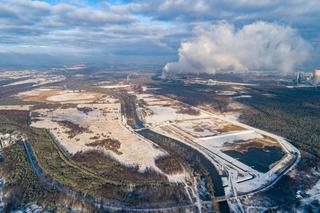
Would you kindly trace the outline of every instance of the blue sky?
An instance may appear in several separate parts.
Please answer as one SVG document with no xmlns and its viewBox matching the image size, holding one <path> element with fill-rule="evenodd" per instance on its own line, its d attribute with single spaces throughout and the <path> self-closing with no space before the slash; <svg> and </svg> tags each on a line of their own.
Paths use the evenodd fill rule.
<svg viewBox="0 0 320 213">
<path fill-rule="evenodd" d="M 197 28 L 207 26 L 217 26 L 221 23 L 227 23 L 240 30 L 246 25 L 250 26 L 259 21 L 291 28 L 310 45 L 310 54 L 304 64 L 300 64 L 298 68 L 312 69 L 320 65 L 319 55 L 320 51 L 320 0 L 314 0 L 176 0 L 111 0 L 107 1 L 101 0 L 50 0 L 42 1 L 20 0 L 0 0 L 0 65 L 22 63 L 18 59 L 23 57 L 31 63 L 36 63 L 40 55 L 43 63 L 60 63 L 84 61 L 102 63 L 122 61 L 130 58 L 130 62 L 141 63 L 148 61 L 161 64 L 179 59 L 178 53 L 182 43 L 191 40 L 200 35 L 195 35 Z"/>
</svg>

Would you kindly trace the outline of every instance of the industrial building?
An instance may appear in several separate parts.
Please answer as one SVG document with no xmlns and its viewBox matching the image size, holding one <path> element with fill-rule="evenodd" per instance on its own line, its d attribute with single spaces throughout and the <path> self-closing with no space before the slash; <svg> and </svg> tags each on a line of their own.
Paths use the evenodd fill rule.
<svg viewBox="0 0 320 213">
<path fill-rule="evenodd" d="M 314 78 L 314 84 L 316 85 L 320 85 L 320 69 L 316 70 L 315 69 Z"/>
<path fill-rule="evenodd" d="M 320 85 L 320 69 L 316 69 L 314 73 L 310 72 L 298 72 L 295 80 L 296 84 L 313 85 Z"/>
</svg>

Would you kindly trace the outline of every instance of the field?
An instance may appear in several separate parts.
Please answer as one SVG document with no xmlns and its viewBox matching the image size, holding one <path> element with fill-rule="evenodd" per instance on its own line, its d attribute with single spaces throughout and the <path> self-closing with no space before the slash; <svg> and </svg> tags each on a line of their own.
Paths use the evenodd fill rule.
<svg viewBox="0 0 320 213">
<path fill-rule="evenodd" d="M 121 117 L 119 116 L 120 104 L 83 104 L 73 108 L 59 108 L 54 110 L 50 109 L 44 109 L 32 111 L 37 115 L 32 117 L 32 126 L 39 128 L 48 128 L 49 130 L 61 144 L 69 154 L 74 154 L 91 150 L 99 150 L 104 152 L 125 165 L 132 166 L 136 166 L 143 171 L 148 167 L 155 169 L 157 169 L 154 165 L 154 159 L 158 156 L 164 155 L 165 152 L 153 146 L 152 143 L 146 141 L 134 135 L 120 124 Z M 92 109 L 87 114 L 79 110 L 79 108 L 85 108 Z M 117 140 L 118 145 L 112 146 L 111 143 L 109 147 L 106 142 L 111 141 L 116 142 Z M 103 141 L 105 142 L 103 146 Z"/>
<path fill-rule="evenodd" d="M 40 89 L 37 89 L 19 93 L 19 94 L 14 97 L 16 97 L 25 101 L 36 102 L 52 103 L 69 104 L 77 104 L 84 103 L 93 102 L 103 97 L 103 94 L 97 93 L 84 92 L 77 90 L 78 91 L 70 90 L 55 89 L 49 88 L 44 88 Z"/>
<path fill-rule="evenodd" d="M 30 101 L 30 100 L 50 103 L 56 99 L 60 103 L 69 104 L 82 103 L 76 105 L 53 108 L 44 108 L 32 110 L 31 126 L 38 128 L 47 128 L 51 133 L 67 152 L 73 155 L 79 152 L 83 152 L 95 150 L 102 152 L 125 165 L 132 167 L 137 167 L 141 171 L 151 169 L 163 173 L 155 165 L 155 159 L 167 153 L 148 141 L 144 140 L 131 132 L 122 124 L 122 118 L 120 112 L 121 107 L 120 103 L 117 99 L 109 97 L 100 93 L 86 92 L 73 92 L 60 90 L 40 89 L 18 94 L 17 96 L 24 100 Z M 62 95 L 67 97 L 61 98 Z M 70 98 L 71 94 L 74 99 Z"/>
<path fill-rule="evenodd" d="M 177 122 L 173 126 L 185 132 L 187 132 L 195 138 L 208 137 L 218 135 L 225 133 L 237 132 L 245 130 L 244 128 L 231 124 L 230 124 L 218 119 L 206 118 L 208 119 L 202 119 L 188 120 Z"/>
<path fill-rule="evenodd" d="M 47 84 L 51 84 L 63 81 L 65 80 L 65 77 L 61 75 L 56 75 L 48 73 L 43 72 L 27 71 L 10 71 L 6 72 L 1 72 L 0 75 L 0 80 L 5 81 L 7 82 L 2 84 L 2 87 L 7 87 L 18 86 L 26 84 L 29 84 L 33 86 L 39 86 Z"/>
</svg>

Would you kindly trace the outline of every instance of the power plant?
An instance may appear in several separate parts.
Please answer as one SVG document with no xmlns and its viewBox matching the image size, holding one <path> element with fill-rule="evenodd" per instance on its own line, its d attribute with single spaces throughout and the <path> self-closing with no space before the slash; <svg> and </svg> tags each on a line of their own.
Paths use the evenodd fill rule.
<svg viewBox="0 0 320 213">
<path fill-rule="evenodd" d="M 316 70 L 315 69 L 314 78 L 314 83 L 315 85 L 319 85 L 320 83 L 320 69 Z"/>
<path fill-rule="evenodd" d="M 307 72 L 298 72 L 295 80 L 296 84 L 312 85 L 316 86 L 320 85 L 320 69 L 318 69 L 313 72 L 315 73 Z"/>
</svg>

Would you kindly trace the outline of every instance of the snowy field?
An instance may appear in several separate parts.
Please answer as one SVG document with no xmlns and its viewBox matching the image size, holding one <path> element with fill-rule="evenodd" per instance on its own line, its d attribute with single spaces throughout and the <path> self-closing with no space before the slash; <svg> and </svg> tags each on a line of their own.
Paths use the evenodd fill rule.
<svg viewBox="0 0 320 213">
<path fill-rule="evenodd" d="M 0 110 L 26 110 L 26 111 L 30 110 L 33 105 L 0 105 Z"/>
<path fill-rule="evenodd" d="M 129 88 L 131 86 L 128 84 L 117 84 L 115 85 L 108 85 L 100 86 L 100 88 L 111 89 L 125 88 Z"/>
<path fill-rule="evenodd" d="M 203 119 L 208 118 L 209 114 L 199 111 L 199 114 L 194 114 L 196 115 L 178 112 L 183 108 L 181 103 L 174 101 L 174 100 L 162 97 L 156 97 L 152 95 L 144 94 L 136 94 L 138 99 L 142 100 L 147 104 L 142 108 L 137 108 L 141 113 L 139 114 L 145 114 L 144 119 L 146 124 L 153 126 L 162 125 L 160 124 L 181 121 L 188 119 Z"/>
<path fill-rule="evenodd" d="M 13 70 L 9 71 L 0 72 L 0 80 L 14 79 L 27 78 L 35 74 L 36 74 L 36 72 L 31 70 L 20 71 L 16 71 Z"/>
<path fill-rule="evenodd" d="M 167 176 L 169 181 L 176 182 L 185 182 L 187 178 L 190 178 L 190 174 L 185 171 L 174 174 L 165 174 L 155 165 L 155 160 L 160 157 L 169 154 L 151 141 L 147 140 L 128 128 L 121 122 L 125 121 L 120 112 L 121 108 L 120 101 L 105 94 L 92 92 L 88 92 L 83 90 L 68 90 L 57 88 L 41 88 L 20 93 L 14 96 L 26 101 L 32 101 L 46 103 L 58 103 L 63 105 L 55 108 L 43 106 L 39 109 L 32 110 L 31 106 L 1 106 L 5 109 L 10 109 L 31 110 L 32 120 L 31 126 L 38 128 L 44 128 L 49 130 L 65 150 L 71 154 L 84 151 L 95 150 L 102 151 L 114 159 L 127 166 L 138 166 L 140 172 L 144 172 L 148 167 Z M 65 104 L 74 104 L 72 105 L 64 105 Z"/>
<path fill-rule="evenodd" d="M 203 119 L 184 120 L 175 122 L 173 126 L 191 135 L 196 138 L 204 138 L 217 135 L 219 134 L 223 134 L 229 132 L 237 132 L 245 129 L 242 128 L 238 126 L 233 125 L 224 121 L 220 119 L 215 119 L 211 118 L 205 119 L 201 118 Z"/>
<path fill-rule="evenodd" d="M 57 88 L 40 88 L 42 89 L 37 89 L 24 92 L 22 92 L 16 95 L 16 97 L 26 101 L 44 102 L 47 103 L 59 103 L 63 104 L 72 103 L 77 104 L 94 102 L 104 97 L 105 95 L 100 93 L 88 92 L 83 91 L 79 90 L 65 90 Z"/>
<path fill-rule="evenodd" d="M 32 86 L 39 86 L 47 84 L 60 82 L 65 80 L 66 79 L 64 76 L 60 75 L 54 75 L 43 72 L 27 71 L 18 71 L 14 72 L 4 72 L 0 73 L 0 79 L 7 80 L 15 80 L 14 82 L 3 85 L 1 86 L 3 87 L 14 86 L 26 84 L 32 84 Z"/>
<path fill-rule="evenodd" d="M 145 93 L 136 95 L 139 99 L 144 101 L 144 106 L 139 108 L 140 115 L 149 127 L 155 131 L 181 141 L 198 150 L 208 157 L 219 170 L 221 174 L 224 173 L 228 174 L 229 178 L 224 180 L 225 189 L 227 197 L 233 197 L 238 194 L 243 194 L 264 189 L 278 180 L 281 176 L 280 174 L 287 172 L 299 161 L 300 157 L 299 151 L 282 138 L 261 130 L 250 127 L 235 120 L 236 116 L 225 116 L 198 109 L 199 113 L 196 115 L 191 115 L 187 113 L 181 113 L 181 109 L 188 108 L 190 106 L 166 97 L 153 95 Z M 257 145 L 260 149 L 266 146 L 275 147 L 280 147 L 284 154 L 281 160 L 272 164 L 268 172 L 262 173 L 254 169 L 234 158 L 224 153 L 223 150 L 227 146 L 231 151 L 233 147 L 240 150 L 248 145 L 251 140 L 251 146 Z M 238 109 L 241 105 L 234 104 L 233 108 Z"/>
<path fill-rule="evenodd" d="M 81 151 L 86 151 L 94 149 L 103 151 L 122 163 L 126 165 L 134 165 L 139 166 L 140 171 L 144 171 L 148 166 L 158 171 L 154 161 L 156 157 L 166 154 L 163 150 L 154 146 L 151 142 L 144 140 L 131 132 L 128 129 L 121 125 L 120 118 L 120 104 L 82 104 L 75 108 L 69 108 L 65 109 L 59 108 L 54 110 L 50 109 L 42 109 L 33 111 L 37 116 L 33 118 L 32 125 L 33 127 L 42 128 L 48 128 L 55 136 L 69 153 L 74 154 Z M 120 142 L 120 147 L 116 148 L 108 149 L 102 146 L 90 146 L 91 143 L 104 140 L 106 139 L 111 139 Z M 65 121 L 70 122 L 75 125 L 78 125 L 81 131 L 73 130 L 62 124 L 60 124 Z M 78 108 L 88 108 L 92 110 L 86 113 L 78 110 Z M 77 134 L 70 136 L 70 131 L 76 131 Z"/>
</svg>

